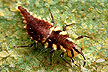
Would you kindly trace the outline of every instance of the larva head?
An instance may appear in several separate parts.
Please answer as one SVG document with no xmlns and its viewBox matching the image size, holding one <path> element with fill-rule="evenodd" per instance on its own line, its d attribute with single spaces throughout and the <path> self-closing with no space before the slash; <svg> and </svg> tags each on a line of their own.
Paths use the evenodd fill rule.
<svg viewBox="0 0 108 72">
<path fill-rule="evenodd" d="M 85 59 L 83 52 L 82 54 L 82 49 L 75 44 L 74 44 L 72 48 L 69 50 L 67 50 L 67 54 L 69 58 L 70 57 L 72 60 L 76 55 L 81 54 L 83 56 L 84 60 L 83 68 L 85 66 L 86 62 L 86 57 Z M 77 64 L 74 65 L 79 66 Z"/>
<path fill-rule="evenodd" d="M 71 58 L 73 58 L 82 52 L 82 49 L 75 44 L 67 51 L 67 55 Z"/>
</svg>

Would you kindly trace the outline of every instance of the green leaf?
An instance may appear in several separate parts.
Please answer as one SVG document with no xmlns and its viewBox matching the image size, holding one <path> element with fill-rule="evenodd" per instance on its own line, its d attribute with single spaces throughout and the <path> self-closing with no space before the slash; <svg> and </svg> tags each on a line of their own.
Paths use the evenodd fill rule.
<svg viewBox="0 0 108 72">
<path fill-rule="evenodd" d="M 84 1 L 76 0 L 0 0 L 0 72 L 14 72 L 12 71 L 21 72 L 35 72 L 39 71 L 44 72 L 42 71 L 49 72 L 53 72 L 60 71 L 58 72 L 79 71 L 77 72 L 84 71 L 107 71 L 108 59 L 108 9 L 108 1 L 106 0 L 95 0 L 97 1 L 91 0 Z M 93 37 L 95 39 L 91 39 L 85 38 L 75 41 L 74 42 L 82 48 L 87 61 L 86 67 L 81 69 L 75 66 L 72 68 L 67 64 L 60 58 L 60 53 L 63 51 L 55 51 L 53 56 L 52 59 L 53 63 L 51 65 L 50 62 L 50 55 L 52 55 L 48 52 L 51 50 L 48 50 L 41 52 L 42 46 L 41 44 L 38 44 L 36 49 L 34 49 L 35 47 L 29 48 L 31 47 L 25 48 L 17 48 L 13 46 L 21 46 L 30 44 L 34 42 L 34 41 L 29 38 L 31 37 L 26 34 L 26 30 L 23 28 L 25 24 L 24 24 L 22 19 L 20 13 L 17 8 L 18 6 L 22 6 L 27 9 L 34 14 L 37 18 L 42 19 L 51 23 L 51 19 L 48 8 L 49 9 L 50 8 L 55 20 L 55 26 L 59 26 L 61 29 L 63 25 L 70 24 L 74 22 L 75 22 L 75 25 L 70 26 L 70 27 L 67 31 L 70 37 L 74 40 L 79 36 L 84 35 Z M 79 54 L 75 59 L 76 63 L 77 63 L 81 65 L 83 64 L 83 59 Z M 100 63 L 96 63 L 97 59 L 98 60 L 101 59 L 106 60 Z M 67 56 L 63 57 L 71 63 L 70 59 Z"/>
</svg>

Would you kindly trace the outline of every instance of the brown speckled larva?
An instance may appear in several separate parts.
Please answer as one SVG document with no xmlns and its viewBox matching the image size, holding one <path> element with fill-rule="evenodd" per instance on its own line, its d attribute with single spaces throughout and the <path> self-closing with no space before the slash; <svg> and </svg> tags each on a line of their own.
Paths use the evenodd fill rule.
<svg viewBox="0 0 108 72">
<path fill-rule="evenodd" d="M 81 54 L 83 56 L 84 60 L 84 65 L 82 66 L 85 66 L 86 60 L 83 53 L 82 54 L 82 50 L 81 48 L 77 46 L 78 45 L 74 43 L 70 37 L 69 39 L 69 36 L 65 30 L 66 27 L 70 25 L 66 25 L 63 29 L 65 31 L 62 31 L 53 25 L 54 23 L 53 15 L 52 14 L 50 10 L 50 13 L 52 18 L 52 22 L 53 24 L 46 22 L 48 21 L 41 20 L 37 18 L 34 18 L 26 9 L 21 6 L 18 7 L 18 8 L 20 11 L 23 17 L 24 21 L 25 24 L 26 22 L 26 25 L 24 26 L 27 31 L 28 35 L 30 35 L 32 39 L 36 41 L 36 43 L 39 42 L 43 43 L 41 44 L 44 45 L 44 48 L 52 48 L 51 52 L 53 52 L 53 51 L 61 49 L 63 51 L 60 55 L 61 58 L 67 63 L 71 66 L 73 66 L 63 58 L 64 53 L 66 53 L 69 58 L 71 58 L 71 59 L 74 64 L 74 60 L 73 59 L 76 55 Z M 76 39 L 82 39 L 80 38 L 86 37 L 91 38 L 87 36 L 81 36 Z M 78 66 L 77 64 L 74 65 Z"/>
</svg>

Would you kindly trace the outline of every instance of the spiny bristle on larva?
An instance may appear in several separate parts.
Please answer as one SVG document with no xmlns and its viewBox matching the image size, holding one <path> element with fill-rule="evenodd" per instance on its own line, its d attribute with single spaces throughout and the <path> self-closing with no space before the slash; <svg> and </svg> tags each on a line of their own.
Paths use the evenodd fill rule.
<svg viewBox="0 0 108 72">
<path fill-rule="evenodd" d="M 28 32 L 25 33 L 28 34 Z"/>
<path fill-rule="evenodd" d="M 20 13 L 21 16 L 24 16 L 22 15 L 24 14 Z"/>
<path fill-rule="evenodd" d="M 25 20 L 25 17 L 22 17 L 23 20 Z"/>
<path fill-rule="evenodd" d="M 64 46 L 60 45 L 60 47 L 65 53 L 66 51 L 66 49 L 62 47 Z"/>
<path fill-rule="evenodd" d="M 53 30 L 56 31 L 60 31 L 60 27 L 57 27 Z"/>
<path fill-rule="evenodd" d="M 30 12 L 29 11 L 30 15 L 34 15 L 32 14 L 34 13 Z"/>
<path fill-rule="evenodd" d="M 57 45 L 55 44 L 53 44 L 52 47 L 54 50 L 57 50 Z"/>
<path fill-rule="evenodd" d="M 27 21 L 25 20 L 22 22 L 27 23 Z"/>
<path fill-rule="evenodd" d="M 48 47 L 48 43 L 47 41 L 44 45 L 45 49 L 46 48 Z"/>
<path fill-rule="evenodd" d="M 75 42 L 70 38 L 65 38 L 68 40 L 72 42 Z"/>
<path fill-rule="evenodd" d="M 52 25 L 54 25 L 54 23 L 49 23 Z"/>
<path fill-rule="evenodd" d="M 36 43 L 39 43 L 37 42 L 39 41 L 35 40 Z"/>
<path fill-rule="evenodd" d="M 27 26 L 27 25 L 25 25 L 24 27 L 26 30 Z"/>
<path fill-rule="evenodd" d="M 37 15 L 34 15 L 34 17 L 37 17 Z"/>
<path fill-rule="evenodd" d="M 49 36 L 47 36 L 47 38 L 43 38 L 42 42 L 43 44 Z"/>
<path fill-rule="evenodd" d="M 30 10 L 26 9 L 27 12 L 30 12 L 28 11 Z"/>
<path fill-rule="evenodd" d="M 67 26 L 66 29 L 67 30 L 71 29 L 71 26 Z"/>
<path fill-rule="evenodd" d="M 54 29 L 54 27 L 51 27 L 50 30 L 49 34 L 51 34 Z"/>
<path fill-rule="evenodd" d="M 54 30 L 55 27 L 51 27 L 50 29 L 51 31 Z"/>
<path fill-rule="evenodd" d="M 58 34 L 62 35 L 66 35 L 68 33 L 65 31 L 63 31 Z"/>
<path fill-rule="evenodd" d="M 29 37 L 32 39 L 33 41 L 33 37 Z"/>
<path fill-rule="evenodd" d="M 31 30 L 33 28 L 28 28 Z"/>
</svg>

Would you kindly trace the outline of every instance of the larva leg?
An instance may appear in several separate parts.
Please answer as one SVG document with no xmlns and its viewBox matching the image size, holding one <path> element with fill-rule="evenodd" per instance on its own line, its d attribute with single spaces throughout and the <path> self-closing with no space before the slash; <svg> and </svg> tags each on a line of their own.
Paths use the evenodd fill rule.
<svg viewBox="0 0 108 72">
<path fill-rule="evenodd" d="M 76 64 L 75 64 L 73 58 L 71 58 L 73 64 L 74 63 L 77 67 L 80 67 Z"/>
<path fill-rule="evenodd" d="M 42 48 L 41 51 L 43 51 L 47 49 L 48 48 Z"/>
<path fill-rule="evenodd" d="M 61 58 L 72 67 L 72 65 L 63 58 L 64 54 L 64 53 L 63 51 L 60 55 Z"/>
<path fill-rule="evenodd" d="M 22 46 L 13 46 L 17 48 L 24 47 L 32 47 L 36 45 L 36 43 L 33 43 L 28 45 Z"/>
<path fill-rule="evenodd" d="M 79 53 L 83 56 L 84 60 L 84 62 L 83 67 L 84 67 L 86 63 L 86 59 L 83 53 Z"/>
<path fill-rule="evenodd" d="M 86 63 L 86 59 L 83 53 L 81 52 L 83 51 L 79 52 L 75 47 L 72 48 L 78 53 L 82 55 L 84 59 L 84 63 L 83 67 L 84 67 Z M 71 57 L 73 64 L 74 62 L 74 61 Z M 75 65 L 79 67 L 79 66 L 75 64 Z"/>
<path fill-rule="evenodd" d="M 70 26 L 74 24 L 71 24 L 63 26 L 63 31 L 66 31 L 66 29 L 69 25 Z"/>
<path fill-rule="evenodd" d="M 94 38 L 87 36 L 79 36 L 79 37 L 74 40 L 78 40 L 83 38 L 86 37 L 92 39 Z M 63 26 L 63 31 L 66 31 L 66 29 L 69 25 L 70 26 L 74 24 L 71 24 Z"/>
<path fill-rule="evenodd" d="M 87 36 L 79 36 L 79 37 L 74 40 L 78 40 L 83 38 L 86 37 L 92 39 L 94 38 Z"/>
<path fill-rule="evenodd" d="M 79 36 L 79 37 L 74 40 L 78 40 L 85 37 L 92 39 L 94 38 L 87 36 Z M 63 31 L 66 31 L 66 29 L 69 25 L 70 26 L 74 24 L 71 24 L 63 26 Z"/>
<path fill-rule="evenodd" d="M 51 17 L 52 18 L 51 23 L 53 23 L 53 26 L 55 24 L 53 14 L 51 12 L 50 7 L 49 9 Z"/>
<path fill-rule="evenodd" d="M 52 65 L 52 57 L 55 50 L 53 48 L 50 52 L 50 65 Z"/>
</svg>

